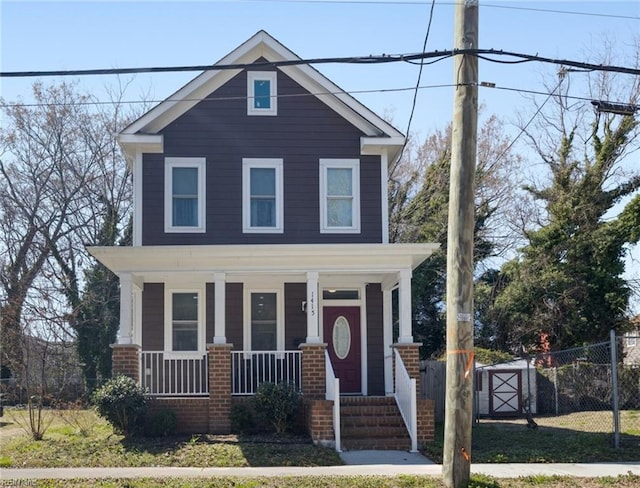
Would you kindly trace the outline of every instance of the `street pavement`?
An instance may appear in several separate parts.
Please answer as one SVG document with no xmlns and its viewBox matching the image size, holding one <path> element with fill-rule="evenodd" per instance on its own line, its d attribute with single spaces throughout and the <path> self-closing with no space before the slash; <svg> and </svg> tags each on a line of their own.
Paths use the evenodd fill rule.
<svg viewBox="0 0 640 488">
<path fill-rule="evenodd" d="M 401 451 L 351 451 L 340 453 L 345 465 L 318 467 L 294 467 L 190 468 L 168 467 L 112 468 L 46 468 L 0 469 L 0 480 L 72 479 L 77 478 L 147 478 L 176 477 L 186 478 L 235 477 L 330 476 L 345 476 L 368 475 L 391 476 L 404 474 L 417 475 L 442 476 L 442 466 L 434 463 L 420 454 Z M 640 475 L 640 462 L 635 463 L 561 464 L 471 464 L 471 474 L 483 474 L 497 478 L 515 478 L 534 475 L 585 477 L 614 477 L 620 475 L 633 474 Z"/>
</svg>

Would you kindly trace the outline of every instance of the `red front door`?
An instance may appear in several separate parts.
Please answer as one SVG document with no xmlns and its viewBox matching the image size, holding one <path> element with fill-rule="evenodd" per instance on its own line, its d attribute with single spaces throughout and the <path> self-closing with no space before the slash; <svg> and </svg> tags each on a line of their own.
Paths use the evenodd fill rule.
<svg viewBox="0 0 640 488">
<path fill-rule="evenodd" d="M 335 374 L 340 380 L 340 389 L 341 393 L 353 394 L 362 392 L 361 377 L 361 354 L 360 331 L 360 307 L 354 306 L 328 306 L 323 308 L 323 327 L 324 337 Z"/>
</svg>

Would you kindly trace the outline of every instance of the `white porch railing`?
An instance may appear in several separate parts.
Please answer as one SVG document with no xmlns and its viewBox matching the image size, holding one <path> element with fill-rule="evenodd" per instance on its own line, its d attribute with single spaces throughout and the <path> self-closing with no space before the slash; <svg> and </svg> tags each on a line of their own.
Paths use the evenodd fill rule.
<svg viewBox="0 0 640 488">
<path fill-rule="evenodd" d="M 416 380 L 411 378 L 408 373 L 400 355 L 397 349 L 395 349 L 395 387 L 394 396 L 411 439 L 411 452 L 417 452 L 417 410 L 416 387 Z"/>
<path fill-rule="evenodd" d="M 208 377 L 207 354 L 195 352 L 149 351 L 143 351 L 140 357 L 140 363 L 141 386 L 146 390 L 148 395 L 159 396 L 189 396 L 208 395 Z"/>
<path fill-rule="evenodd" d="M 337 452 L 341 452 L 341 445 L 340 438 L 341 440 L 340 425 L 340 391 L 339 378 L 336 378 L 330 359 L 328 352 L 325 350 L 326 389 L 326 400 L 333 400 L 333 424 L 335 440 L 335 449 Z"/>
<path fill-rule="evenodd" d="M 276 383 L 290 383 L 299 391 L 301 391 L 301 351 L 231 351 L 232 365 L 231 369 L 232 377 L 232 395 L 251 395 L 255 394 L 260 384 L 267 382 Z"/>
</svg>

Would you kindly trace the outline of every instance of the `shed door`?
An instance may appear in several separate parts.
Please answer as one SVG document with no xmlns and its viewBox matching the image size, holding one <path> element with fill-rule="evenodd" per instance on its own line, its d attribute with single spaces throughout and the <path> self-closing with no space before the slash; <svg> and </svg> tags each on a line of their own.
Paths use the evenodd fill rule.
<svg viewBox="0 0 640 488">
<path fill-rule="evenodd" d="M 336 307 L 328 306 L 323 308 L 323 333 L 335 375 L 340 379 L 340 392 L 347 394 L 362 393 L 361 379 L 361 354 L 360 331 L 360 306 L 340 306 Z"/>
<path fill-rule="evenodd" d="M 522 385 L 521 370 L 489 370 L 489 414 L 493 416 L 519 416 L 522 412 L 521 397 L 522 399 Z"/>
</svg>

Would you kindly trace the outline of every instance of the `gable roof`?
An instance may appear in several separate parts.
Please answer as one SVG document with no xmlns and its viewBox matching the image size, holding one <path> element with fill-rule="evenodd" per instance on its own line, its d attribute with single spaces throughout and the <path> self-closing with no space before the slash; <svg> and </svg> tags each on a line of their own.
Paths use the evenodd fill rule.
<svg viewBox="0 0 640 488">
<path fill-rule="evenodd" d="M 286 65 L 277 68 L 287 75 L 364 133 L 361 143 L 363 154 L 378 153 L 384 148 L 389 149 L 389 159 L 395 159 L 404 143 L 404 135 L 353 97 L 345 92 L 314 68 L 307 64 Z M 214 69 L 205 71 L 128 126 L 120 133 L 119 141 L 126 155 L 133 156 L 133 149 L 142 145 L 147 152 L 162 152 L 162 137 L 157 133 L 228 81 L 241 72 L 242 68 L 236 69 Z M 302 61 L 299 57 L 262 29 L 230 53 L 213 65 L 251 64 L 262 57 L 269 62 L 290 61 Z"/>
</svg>

